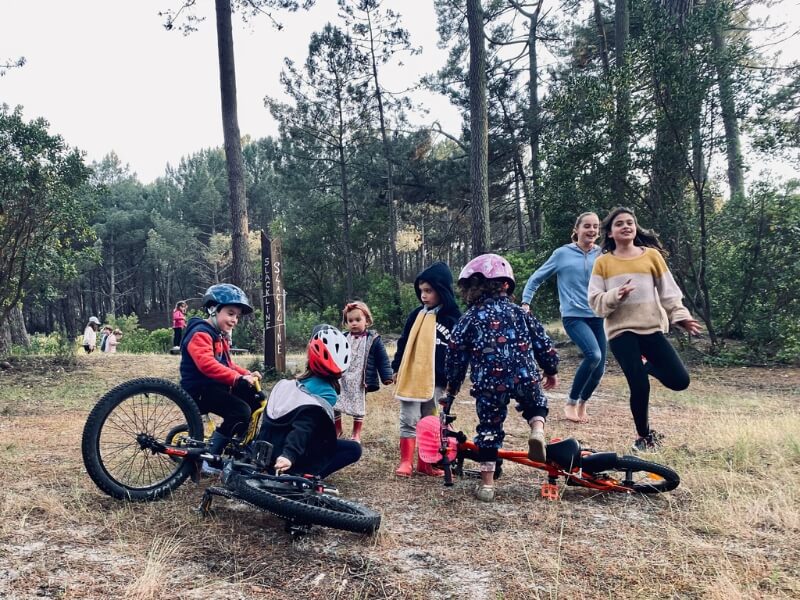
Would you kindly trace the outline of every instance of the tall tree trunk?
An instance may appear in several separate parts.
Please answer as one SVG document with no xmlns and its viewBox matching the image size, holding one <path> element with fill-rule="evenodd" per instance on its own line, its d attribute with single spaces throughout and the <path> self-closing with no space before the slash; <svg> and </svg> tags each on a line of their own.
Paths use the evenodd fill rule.
<svg viewBox="0 0 800 600">
<path fill-rule="evenodd" d="M 730 58 L 727 51 L 727 44 L 723 28 L 727 20 L 727 15 L 719 14 L 722 9 L 717 3 L 718 9 L 712 32 L 712 44 L 717 75 L 720 100 L 720 106 L 725 133 L 727 166 L 727 174 L 731 198 L 737 196 L 744 197 L 745 191 L 743 168 L 743 161 L 734 94 L 731 78 Z"/>
<path fill-rule="evenodd" d="M 482 254 L 488 251 L 491 243 L 490 232 L 488 186 L 488 121 L 486 65 L 483 12 L 480 0 L 467 0 L 467 14 L 470 49 L 469 79 L 470 127 L 471 134 L 470 153 L 470 168 L 472 231 L 472 255 Z"/>
<path fill-rule="evenodd" d="M 627 61 L 626 50 L 630 27 L 627 0 L 615 0 L 615 69 L 617 74 L 615 96 L 616 96 L 615 121 L 613 133 L 611 167 L 612 165 L 611 186 L 612 195 L 615 203 L 625 204 L 625 194 L 628 169 L 628 148 L 630 136 L 630 92 L 626 70 Z"/>
<path fill-rule="evenodd" d="M 529 18 L 529 37 L 528 41 L 529 65 L 529 113 L 528 120 L 531 154 L 531 185 L 532 207 L 528 212 L 532 214 L 531 225 L 531 237 L 535 240 L 540 239 L 543 233 L 540 176 L 540 155 L 541 109 L 538 96 L 538 73 L 537 32 L 542 1 L 540 0 L 535 11 Z"/>
<path fill-rule="evenodd" d="M 605 23 L 602 14 L 601 6 L 599 0 L 593 0 L 594 8 L 594 16 L 595 22 L 598 32 L 598 45 L 604 73 L 607 77 L 611 68 L 610 67 L 608 49 L 605 27 Z"/>
<path fill-rule="evenodd" d="M 116 289 L 117 285 L 116 276 L 116 254 L 115 241 L 112 234 L 109 245 L 109 249 L 107 261 L 108 261 L 107 265 L 109 281 L 109 292 L 108 296 L 110 305 L 110 312 L 115 318 L 117 315 L 117 302 Z M 103 321 L 106 315 L 97 315 Z"/>
<path fill-rule="evenodd" d="M 399 276 L 399 265 L 397 247 L 397 236 L 398 226 L 397 207 L 394 196 L 393 173 L 393 167 L 391 157 L 391 151 L 386 129 L 382 92 L 379 81 L 375 51 L 370 9 L 367 6 L 366 11 L 369 36 L 371 65 L 379 116 L 379 123 L 386 170 L 387 184 L 387 201 L 389 216 L 389 241 L 391 256 L 392 274 L 396 281 Z"/>
<path fill-rule="evenodd" d="M 13 344 L 26 348 L 30 348 L 30 340 L 27 331 L 23 314 L 19 304 L 12 309 L 6 324 L 10 327 L 11 339 Z"/>
<path fill-rule="evenodd" d="M 519 252 L 525 252 L 526 248 L 525 237 L 525 233 L 522 210 L 522 200 L 520 180 L 520 176 L 515 160 L 514 165 L 514 180 L 515 202 L 515 215 L 517 228 Z"/>
<path fill-rule="evenodd" d="M 234 51 L 231 18 L 231 0 L 215 0 L 222 114 L 224 140 L 230 199 L 229 198 L 232 239 L 232 265 L 231 282 L 247 290 L 250 278 L 248 260 L 248 220 L 243 161 L 240 132 L 238 122 Z"/>
<path fill-rule="evenodd" d="M 345 130 L 341 102 L 341 98 L 339 98 L 338 114 L 339 118 L 339 126 L 338 147 L 340 179 L 342 206 L 342 217 L 343 221 L 342 225 L 345 265 L 345 290 L 348 300 L 353 298 L 353 267 L 352 249 L 350 235 L 349 198 L 349 192 L 344 142 Z"/>
</svg>

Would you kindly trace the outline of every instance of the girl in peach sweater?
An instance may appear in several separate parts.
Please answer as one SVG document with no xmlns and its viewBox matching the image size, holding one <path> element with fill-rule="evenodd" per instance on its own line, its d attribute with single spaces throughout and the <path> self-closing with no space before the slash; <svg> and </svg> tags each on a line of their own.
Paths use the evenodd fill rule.
<svg viewBox="0 0 800 600">
<path fill-rule="evenodd" d="M 630 388 L 630 405 L 638 436 L 633 445 L 634 451 L 656 451 L 663 436 L 650 429 L 648 417 L 650 385 L 649 376 L 653 376 L 669 389 L 682 390 L 689 386 L 689 375 L 678 354 L 664 335 L 673 324 L 694 335 L 700 332 L 700 325 L 682 304 L 682 293 L 669 270 L 662 254 L 663 249 L 656 235 L 650 231 L 639 227 L 632 209 L 617 206 L 603 221 L 601 227 L 605 235 L 602 254 L 595 262 L 589 285 L 589 302 L 592 309 L 598 316 L 605 318 L 605 329 L 610 348 L 620 365 Z"/>
</svg>

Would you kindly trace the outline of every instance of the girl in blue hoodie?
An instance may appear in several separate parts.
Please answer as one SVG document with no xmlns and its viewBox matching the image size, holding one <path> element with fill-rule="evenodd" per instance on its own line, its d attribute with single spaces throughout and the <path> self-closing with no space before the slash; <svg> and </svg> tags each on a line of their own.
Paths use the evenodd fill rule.
<svg viewBox="0 0 800 600">
<path fill-rule="evenodd" d="M 599 383 L 604 373 L 607 345 L 602 318 L 596 316 L 588 304 L 588 287 L 595 260 L 602 253 L 600 248 L 595 242 L 599 233 L 599 218 L 594 212 L 585 212 L 578 216 L 572 234 L 572 243 L 564 245 L 557 249 L 540 268 L 531 275 L 522 294 L 522 308 L 527 311 L 537 289 L 552 275 L 556 275 L 562 321 L 565 331 L 583 354 L 583 359 L 576 372 L 565 408 L 565 418 L 571 421 L 583 423 L 587 422 L 586 404 Z"/>
</svg>

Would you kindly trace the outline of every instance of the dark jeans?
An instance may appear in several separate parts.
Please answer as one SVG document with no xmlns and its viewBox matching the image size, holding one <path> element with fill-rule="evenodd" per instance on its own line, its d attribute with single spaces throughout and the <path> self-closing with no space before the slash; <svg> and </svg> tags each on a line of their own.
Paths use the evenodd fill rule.
<svg viewBox="0 0 800 600">
<path fill-rule="evenodd" d="M 260 406 L 260 400 L 255 398 L 255 388 L 245 385 L 237 385 L 234 390 L 221 384 L 208 386 L 198 391 L 193 391 L 191 394 L 202 414 L 213 413 L 223 418 L 223 423 L 216 429 L 223 435 L 229 438 L 236 434 L 244 434 L 247 430 L 252 412 Z"/>
<path fill-rule="evenodd" d="M 182 328 L 178 327 L 174 327 L 173 330 L 173 347 L 180 346 L 182 338 Z"/>
<path fill-rule="evenodd" d="M 323 479 L 327 477 L 334 472 L 358 461 L 362 454 L 362 449 L 359 443 L 349 440 L 338 439 L 336 443 L 336 448 L 333 457 L 327 466 L 319 473 L 319 477 Z"/>
<path fill-rule="evenodd" d="M 610 348 L 619 363 L 628 383 L 630 392 L 630 406 L 637 432 L 640 437 L 646 437 L 650 432 L 648 417 L 650 385 L 649 376 L 653 376 L 669 389 L 678 391 L 686 389 L 690 382 L 689 374 L 677 353 L 665 336 L 661 332 L 645 335 L 626 332 L 608 341 Z M 646 366 L 642 361 L 642 356 L 647 359 Z"/>
<path fill-rule="evenodd" d="M 566 333 L 581 351 L 583 358 L 575 374 L 569 396 L 569 402 L 573 405 L 573 401 L 584 402 L 589 399 L 601 380 L 605 369 L 607 346 L 602 318 L 563 317 L 562 320 Z"/>
</svg>

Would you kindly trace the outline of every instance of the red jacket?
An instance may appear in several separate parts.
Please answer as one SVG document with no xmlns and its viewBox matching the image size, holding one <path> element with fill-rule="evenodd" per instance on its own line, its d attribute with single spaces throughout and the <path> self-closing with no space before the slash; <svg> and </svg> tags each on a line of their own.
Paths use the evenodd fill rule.
<svg viewBox="0 0 800 600">
<path fill-rule="evenodd" d="M 235 364 L 232 360 L 230 354 L 230 344 L 227 337 L 205 320 L 195 317 L 190 320 L 181 345 L 181 361 L 180 366 L 181 386 L 191 394 L 195 393 L 212 384 L 221 384 L 232 387 L 240 376 L 249 374 L 249 371 Z"/>
</svg>

